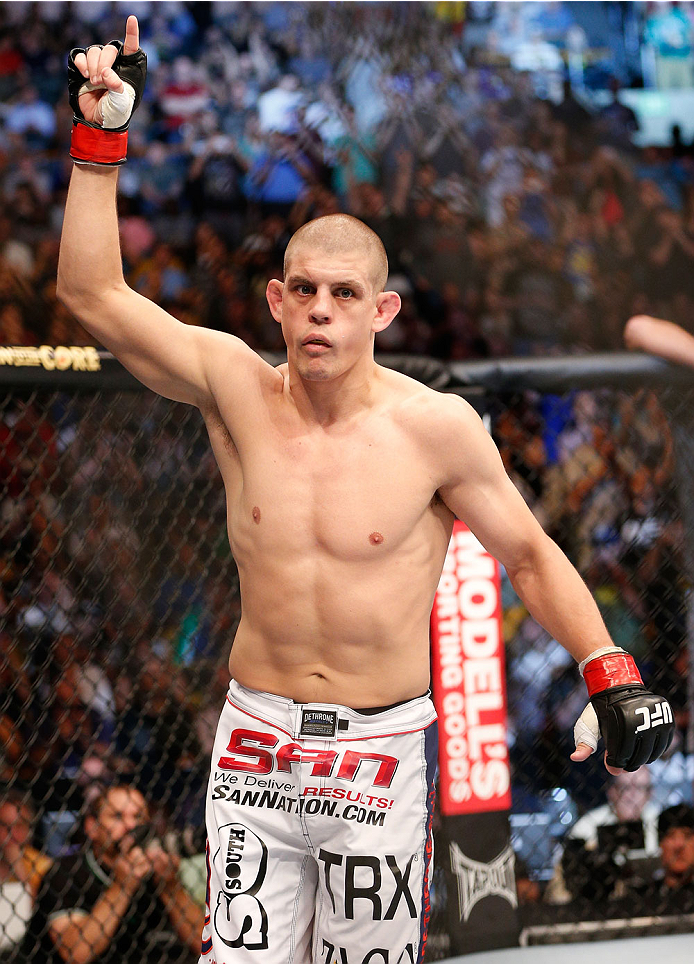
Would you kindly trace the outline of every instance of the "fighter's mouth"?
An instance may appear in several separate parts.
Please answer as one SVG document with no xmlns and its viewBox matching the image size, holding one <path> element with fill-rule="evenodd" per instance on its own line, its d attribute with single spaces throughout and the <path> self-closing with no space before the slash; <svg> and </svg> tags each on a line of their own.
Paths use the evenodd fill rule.
<svg viewBox="0 0 694 964">
<path fill-rule="evenodd" d="M 330 342 L 325 338 L 319 335 L 310 336 L 303 340 L 302 345 L 306 346 L 309 345 L 318 345 L 328 347 L 330 347 Z"/>
</svg>

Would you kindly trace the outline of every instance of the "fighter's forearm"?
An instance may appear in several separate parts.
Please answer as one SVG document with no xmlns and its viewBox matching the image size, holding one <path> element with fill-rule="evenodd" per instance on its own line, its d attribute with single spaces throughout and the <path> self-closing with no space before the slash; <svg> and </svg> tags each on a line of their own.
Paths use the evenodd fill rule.
<svg viewBox="0 0 694 964">
<path fill-rule="evenodd" d="M 78 316 L 83 317 L 83 312 L 111 290 L 124 284 L 120 250 L 116 202 L 117 168 L 75 164 L 71 180 L 66 207 L 61 240 L 57 283 L 58 295 Z"/>
<path fill-rule="evenodd" d="M 543 546 L 528 563 L 513 571 L 507 570 L 513 586 L 531 615 L 579 662 L 599 648 L 613 645 L 594 599 L 579 574 L 556 544 L 548 539 Z"/>
</svg>

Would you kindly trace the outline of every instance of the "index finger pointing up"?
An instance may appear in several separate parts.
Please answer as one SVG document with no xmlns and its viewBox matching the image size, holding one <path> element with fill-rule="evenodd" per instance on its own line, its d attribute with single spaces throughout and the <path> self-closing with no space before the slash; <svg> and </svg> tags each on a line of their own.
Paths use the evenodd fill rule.
<svg viewBox="0 0 694 964">
<path fill-rule="evenodd" d="M 139 28 L 137 19 L 133 14 L 127 18 L 126 27 L 125 40 L 123 48 L 123 54 L 127 55 L 135 53 L 139 48 Z"/>
</svg>

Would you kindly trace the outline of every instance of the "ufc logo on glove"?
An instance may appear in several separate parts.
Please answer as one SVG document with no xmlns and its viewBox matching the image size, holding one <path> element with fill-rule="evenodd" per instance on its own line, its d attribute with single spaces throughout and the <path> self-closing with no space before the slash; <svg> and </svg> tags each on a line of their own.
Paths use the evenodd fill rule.
<svg viewBox="0 0 694 964">
<path fill-rule="evenodd" d="M 574 730 L 576 745 L 585 744 L 594 751 L 597 747 L 599 735 L 603 738 L 606 750 L 606 765 L 631 771 L 651 762 L 666 752 L 674 733 L 674 721 L 671 707 L 667 701 L 646 690 L 632 656 L 618 647 L 608 647 L 591 654 L 579 667 L 587 686 L 590 702 L 579 719 Z"/>
<path fill-rule="evenodd" d="M 639 732 L 668 723 L 673 723 L 673 716 L 671 708 L 668 702 L 664 701 L 650 709 L 647 706 L 635 708 L 634 713 L 642 715 L 644 722 L 637 728 L 635 732 Z"/>
</svg>

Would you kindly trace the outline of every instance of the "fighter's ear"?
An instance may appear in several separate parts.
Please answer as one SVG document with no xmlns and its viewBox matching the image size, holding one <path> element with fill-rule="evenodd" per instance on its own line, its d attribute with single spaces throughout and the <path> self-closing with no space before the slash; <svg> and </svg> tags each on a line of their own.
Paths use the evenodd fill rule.
<svg viewBox="0 0 694 964">
<path fill-rule="evenodd" d="M 273 318 L 280 324 L 282 320 L 282 304 L 284 284 L 276 279 L 271 279 L 268 283 L 266 290 L 266 298 Z"/>
<path fill-rule="evenodd" d="M 381 331 L 388 327 L 399 311 L 401 306 L 401 300 L 399 294 L 394 291 L 381 292 L 377 297 L 376 302 L 376 313 L 372 325 L 372 329 L 375 333 Z"/>
</svg>

